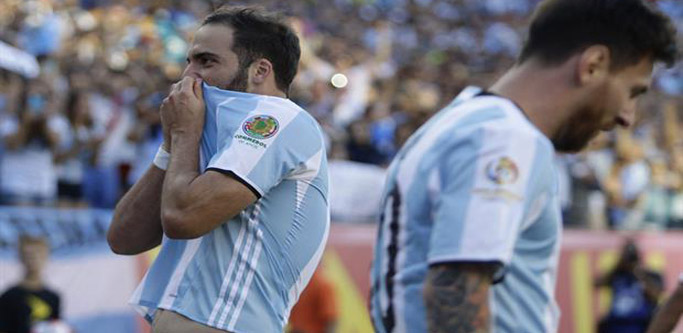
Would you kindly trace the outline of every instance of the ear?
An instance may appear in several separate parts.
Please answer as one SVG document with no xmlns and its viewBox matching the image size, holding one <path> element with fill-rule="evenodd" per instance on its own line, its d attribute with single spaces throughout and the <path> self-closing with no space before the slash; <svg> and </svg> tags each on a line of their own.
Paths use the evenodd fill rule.
<svg viewBox="0 0 683 333">
<path fill-rule="evenodd" d="M 609 48 L 603 45 L 595 45 L 587 48 L 580 54 L 576 70 L 577 70 L 577 77 L 580 85 L 585 85 L 604 80 L 608 75 L 610 71 L 611 56 Z"/>
<path fill-rule="evenodd" d="M 252 82 L 257 85 L 261 85 L 267 81 L 269 77 L 273 75 L 273 66 L 271 62 L 265 58 L 261 58 L 256 60 L 251 64 L 249 69 Z"/>
</svg>

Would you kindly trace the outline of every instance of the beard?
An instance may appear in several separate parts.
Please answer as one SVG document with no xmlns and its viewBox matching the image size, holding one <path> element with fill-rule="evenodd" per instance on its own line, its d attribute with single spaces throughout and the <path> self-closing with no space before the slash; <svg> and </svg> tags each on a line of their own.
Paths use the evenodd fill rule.
<svg viewBox="0 0 683 333">
<path fill-rule="evenodd" d="M 235 91 L 242 92 L 246 92 L 248 84 L 248 66 L 244 66 L 240 65 L 235 75 L 229 83 L 223 87 L 221 87 L 222 89 Z"/>
<path fill-rule="evenodd" d="M 599 133 L 601 129 L 601 125 L 600 118 L 596 116 L 601 113 L 586 108 L 572 116 L 552 137 L 551 141 L 557 151 L 565 153 L 576 153 L 584 149 Z"/>
</svg>

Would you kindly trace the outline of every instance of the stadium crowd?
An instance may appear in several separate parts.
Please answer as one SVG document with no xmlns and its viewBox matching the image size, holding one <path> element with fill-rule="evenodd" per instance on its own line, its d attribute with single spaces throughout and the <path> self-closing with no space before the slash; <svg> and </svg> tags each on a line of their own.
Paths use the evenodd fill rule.
<svg viewBox="0 0 683 333">
<path fill-rule="evenodd" d="M 144 172 L 162 140 L 158 109 L 171 84 L 179 79 L 184 65 L 188 43 L 201 17 L 223 2 L 166 0 L 145 1 L 69 0 L 7 0 L 0 3 L 0 41 L 37 57 L 41 74 L 31 78 L 0 68 L 0 201 L 6 205 L 56 205 L 64 207 L 112 208 L 125 190 Z M 288 1 L 262 0 L 255 3 L 286 14 L 302 39 L 302 60 L 289 97 L 316 117 L 325 131 L 329 158 L 386 166 L 411 133 L 467 85 L 486 86 L 514 63 L 524 35 L 523 27 L 538 0 L 331 0 L 323 6 L 319 1 Z M 587 152 L 557 157 L 566 226 L 599 229 L 650 229 L 683 228 L 683 135 L 678 114 L 683 110 L 683 66 L 657 72 L 653 90 L 641 106 L 641 116 L 634 130 L 598 137 Z M 673 17 L 683 31 L 683 3 L 676 0 L 658 0 L 656 4 Z"/>
</svg>

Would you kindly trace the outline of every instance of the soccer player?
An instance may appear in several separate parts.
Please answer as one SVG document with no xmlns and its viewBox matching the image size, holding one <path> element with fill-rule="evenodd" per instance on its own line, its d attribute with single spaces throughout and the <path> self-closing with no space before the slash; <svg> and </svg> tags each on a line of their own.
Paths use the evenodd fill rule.
<svg viewBox="0 0 683 333">
<path fill-rule="evenodd" d="M 676 57 L 675 31 L 669 19 L 641 0 L 546 0 L 540 4 L 533 16 L 527 40 L 516 65 L 487 90 L 469 87 L 414 134 L 399 152 L 388 171 L 372 272 L 371 314 L 377 332 L 552 332 L 557 330 L 559 312 L 553 297 L 562 226 L 553 161 L 555 151 L 577 152 L 598 133 L 634 123 L 637 99 L 649 89 L 654 62 L 673 63 Z"/>
<path fill-rule="evenodd" d="M 108 236 L 109 245 L 118 254 L 137 254 L 162 244 L 158 256 L 131 299 L 157 332 L 282 332 L 290 310 L 313 273 L 320 259 L 329 228 L 329 208 L 327 202 L 327 167 L 322 135 L 318 125 L 308 113 L 286 98 L 288 88 L 295 75 L 300 54 L 298 37 L 280 19 L 259 10 L 246 8 L 223 8 L 209 15 L 195 34 L 182 80 L 174 85 L 160 108 L 165 139 L 153 164 L 118 204 Z"/>
</svg>

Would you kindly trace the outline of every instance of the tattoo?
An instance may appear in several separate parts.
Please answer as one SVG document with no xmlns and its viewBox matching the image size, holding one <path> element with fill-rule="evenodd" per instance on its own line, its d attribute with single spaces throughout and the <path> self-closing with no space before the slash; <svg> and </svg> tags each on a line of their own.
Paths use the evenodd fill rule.
<svg viewBox="0 0 683 333">
<path fill-rule="evenodd" d="M 431 267 L 428 272 L 424 287 L 424 295 L 427 312 L 428 332 L 488 332 L 490 329 L 488 301 L 488 293 L 495 265 L 491 264 L 479 264 L 463 263 L 461 264 L 442 264 Z"/>
</svg>

